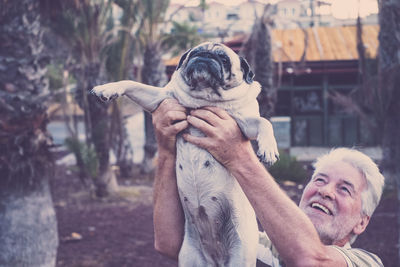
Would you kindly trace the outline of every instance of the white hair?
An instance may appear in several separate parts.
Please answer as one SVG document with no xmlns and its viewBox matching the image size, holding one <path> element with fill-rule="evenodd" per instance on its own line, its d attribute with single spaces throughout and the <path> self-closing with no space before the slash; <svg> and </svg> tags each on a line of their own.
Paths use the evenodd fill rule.
<svg viewBox="0 0 400 267">
<path fill-rule="evenodd" d="M 372 159 L 363 153 L 357 150 L 348 148 L 338 148 L 330 150 L 330 152 L 318 158 L 313 165 L 315 169 L 313 176 L 317 174 L 322 167 L 329 163 L 341 161 L 349 164 L 358 169 L 367 182 L 367 188 L 361 193 L 362 209 L 362 213 L 370 217 L 373 213 L 379 203 L 383 191 L 384 183 L 384 177 L 379 170 L 378 166 L 374 163 Z M 350 241 L 350 244 L 354 242 L 357 236 L 353 236 Z"/>
</svg>

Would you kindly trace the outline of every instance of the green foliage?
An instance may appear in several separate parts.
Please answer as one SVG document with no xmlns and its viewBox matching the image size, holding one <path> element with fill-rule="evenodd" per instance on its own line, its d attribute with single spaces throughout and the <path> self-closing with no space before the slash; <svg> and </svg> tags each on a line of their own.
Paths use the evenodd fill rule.
<svg viewBox="0 0 400 267">
<path fill-rule="evenodd" d="M 118 32 L 118 36 L 116 42 L 111 45 L 107 53 L 107 57 L 106 66 L 109 77 L 114 80 L 130 79 L 129 72 L 132 72 L 132 67 L 135 49 L 139 45 L 137 39 L 135 42 L 132 34 L 135 28 L 139 28 L 140 20 L 140 12 L 141 4 L 139 1 L 123 0 L 114 0 L 114 3 L 122 9 L 122 14 L 119 19 L 122 30 Z"/>
<path fill-rule="evenodd" d="M 206 0 L 200 0 L 199 3 L 199 5 L 198 5 L 201 9 L 203 12 L 207 9 L 209 8 L 209 7 L 206 2 Z"/>
<path fill-rule="evenodd" d="M 62 66 L 59 64 L 49 64 L 47 70 L 48 68 L 47 76 L 49 80 L 49 89 L 52 90 L 56 90 L 62 88 L 63 84 L 62 70 Z"/>
<path fill-rule="evenodd" d="M 192 47 L 198 44 L 202 41 L 202 38 L 198 32 L 197 27 L 187 22 L 180 23 L 173 21 L 173 28 L 171 29 L 171 33 L 164 35 L 163 46 L 167 49 L 172 51 L 173 56 L 176 56 L 187 50 Z"/>
<path fill-rule="evenodd" d="M 89 146 L 75 138 L 70 137 L 65 139 L 65 144 L 68 149 L 73 153 L 75 157 L 77 162 L 78 168 L 80 168 L 80 172 L 85 174 L 89 178 L 95 179 L 98 175 L 99 163 L 97 155 L 95 150 L 93 146 Z"/>
<path fill-rule="evenodd" d="M 307 178 L 307 171 L 303 168 L 302 164 L 297 161 L 295 157 L 290 156 L 286 151 L 280 150 L 280 159 L 273 165 L 269 169 L 269 171 L 274 178 L 279 181 L 292 181 L 298 183 L 303 183 Z"/>
<path fill-rule="evenodd" d="M 70 48 L 73 53 L 74 57 L 78 62 L 83 63 L 91 62 L 96 60 L 100 61 L 102 54 L 113 40 L 113 33 L 106 27 L 110 27 L 109 19 L 112 14 L 111 1 L 103 0 L 91 0 L 87 1 L 54 1 L 54 5 L 48 15 L 49 19 L 48 25 L 55 34 L 62 39 L 65 44 Z"/>
<path fill-rule="evenodd" d="M 56 63 L 49 64 L 47 67 L 48 71 L 46 75 L 49 80 L 49 89 L 53 91 L 59 90 L 60 89 L 64 86 L 63 83 L 63 75 L 64 67 L 63 63 L 59 63 L 55 62 Z M 72 75 L 68 75 L 68 84 L 72 84 L 77 82 L 76 81 Z"/>
</svg>

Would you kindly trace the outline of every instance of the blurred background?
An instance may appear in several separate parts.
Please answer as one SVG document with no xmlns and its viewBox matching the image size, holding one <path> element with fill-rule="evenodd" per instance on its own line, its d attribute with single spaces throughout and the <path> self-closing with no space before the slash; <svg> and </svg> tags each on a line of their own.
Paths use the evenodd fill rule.
<svg viewBox="0 0 400 267">
<path fill-rule="evenodd" d="M 153 247 L 152 208 L 152 185 L 157 158 L 157 148 L 151 122 L 151 116 L 125 97 L 109 103 L 103 103 L 89 93 L 95 85 L 126 79 L 161 87 L 165 86 L 177 66 L 181 54 L 203 41 L 222 42 L 247 59 L 263 89 L 258 98 L 262 116 L 272 121 L 282 159 L 269 169 L 277 181 L 296 203 L 312 171 L 311 163 L 320 155 L 337 146 L 356 147 L 370 156 L 379 164 L 387 183 L 382 201 L 364 234 L 357 240 L 355 246 L 369 250 L 380 256 L 385 266 L 398 266 L 399 261 L 400 137 L 400 90 L 400 0 L 338 0 L 334 1 L 302 0 L 259 1 L 251 0 L 210 1 L 202 0 L 80 0 L 22 0 L 16 1 L 0 0 L 0 266 L 177 266 L 175 262 L 156 253 Z"/>
</svg>

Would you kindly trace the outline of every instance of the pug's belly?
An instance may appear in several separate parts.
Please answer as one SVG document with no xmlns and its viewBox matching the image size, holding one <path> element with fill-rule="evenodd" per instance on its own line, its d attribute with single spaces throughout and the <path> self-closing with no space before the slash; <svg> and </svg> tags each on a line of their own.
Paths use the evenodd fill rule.
<svg viewBox="0 0 400 267">
<path fill-rule="evenodd" d="M 217 161 L 206 150 L 199 148 L 179 137 L 177 141 L 177 154 L 176 169 L 178 188 L 180 197 L 185 215 L 185 237 L 195 241 L 193 244 L 204 253 L 207 262 L 215 264 L 219 266 L 224 262 L 228 261 L 230 252 L 239 241 L 239 237 L 237 231 L 237 221 L 235 218 L 240 212 L 240 207 L 235 203 L 243 193 L 234 177 Z M 194 129 L 192 129 L 191 134 L 201 134 Z"/>
<path fill-rule="evenodd" d="M 181 195 L 181 198 L 186 197 L 190 202 L 199 206 L 207 203 L 216 194 L 222 193 L 227 194 L 231 191 L 234 183 L 236 182 L 234 178 L 209 152 L 190 143 L 185 141 L 182 137 L 178 137 L 176 146 L 177 148 L 176 171 L 178 187 Z M 195 128 L 189 129 L 191 135 L 202 136 L 203 134 Z"/>
</svg>

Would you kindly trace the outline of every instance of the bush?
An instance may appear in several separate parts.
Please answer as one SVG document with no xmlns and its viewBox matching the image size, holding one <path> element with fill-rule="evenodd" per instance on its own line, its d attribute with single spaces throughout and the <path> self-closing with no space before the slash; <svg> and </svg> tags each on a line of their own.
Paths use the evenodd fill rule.
<svg viewBox="0 0 400 267">
<path fill-rule="evenodd" d="M 274 178 L 278 181 L 292 181 L 296 183 L 304 183 L 308 177 L 308 174 L 301 163 L 298 162 L 295 157 L 290 156 L 286 151 L 280 150 L 280 159 L 273 165 L 269 169 L 269 171 Z"/>
</svg>

